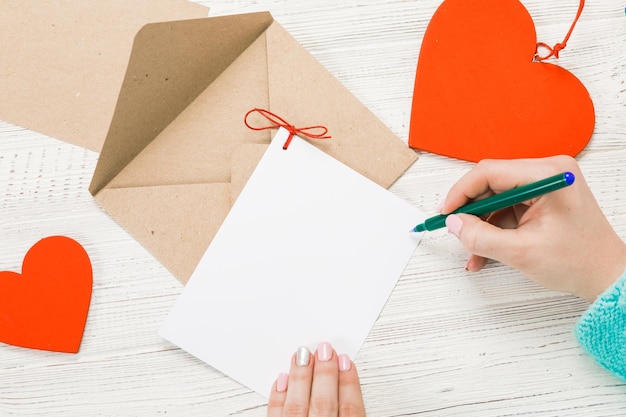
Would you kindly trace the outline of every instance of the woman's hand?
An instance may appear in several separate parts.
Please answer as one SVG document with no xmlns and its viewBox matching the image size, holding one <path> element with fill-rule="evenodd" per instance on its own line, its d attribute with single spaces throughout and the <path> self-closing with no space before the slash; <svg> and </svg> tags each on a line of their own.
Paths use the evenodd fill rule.
<svg viewBox="0 0 626 417">
<path fill-rule="evenodd" d="M 475 216 L 462 214 L 448 216 L 446 223 L 449 231 L 457 236 L 471 254 L 466 267 L 469 271 L 478 271 L 483 268 L 489 258 L 499 261 L 519 270 L 530 279 L 550 289 L 571 293 L 591 302 L 622 275 L 626 266 L 626 246 L 611 227 L 592 194 L 575 160 L 567 155 L 540 159 L 498 160 L 486 160 L 479 163 L 451 188 L 441 208 L 441 213 L 448 213 L 473 200 L 480 199 L 566 171 L 574 172 L 575 182 L 570 186 L 493 214 L 485 221 Z"/>
<path fill-rule="evenodd" d="M 267 417 L 365 417 L 365 412 L 358 374 L 356 368 L 347 355 L 337 355 L 331 345 L 327 343 L 321 343 L 313 356 L 306 347 L 301 347 L 292 357 L 290 374 L 280 374 L 271 391 L 267 411 Z"/>
</svg>

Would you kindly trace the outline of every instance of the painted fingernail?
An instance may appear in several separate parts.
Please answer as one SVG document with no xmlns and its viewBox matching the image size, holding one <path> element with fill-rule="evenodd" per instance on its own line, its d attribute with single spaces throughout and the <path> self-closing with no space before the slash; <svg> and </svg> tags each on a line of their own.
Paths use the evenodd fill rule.
<svg viewBox="0 0 626 417">
<path fill-rule="evenodd" d="M 309 349 L 305 346 L 302 346 L 297 349 L 296 356 L 296 365 L 299 366 L 308 366 L 310 362 L 310 353 Z"/>
<path fill-rule="evenodd" d="M 338 354 L 338 366 L 340 371 L 347 371 L 351 369 L 351 361 L 348 355 L 344 354 L 340 354 L 339 356 Z"/>
<path fill-rule="evenodd" d="M 276 391 L 279 392 L 284 392 L 287 390 L 288 380 L 288 374 L 284 373 L 280 373 L 277 379 L 276 384 Z"/>
<path fill-rule="evenodd" d="M 325 342 L 319 344 L 318 348 L 317 353 L 318 360 L 323 361 L 327 361 L 331 359 L 332 355 L 332 347 L 329 343 Z"/>
<path fill-rule="evenodd" d="M 438 205 L 436 209 L 436 213 L 441 213 L 443 207 L 445 203 L 445 200 L 442 200 Z"/>
<path fill-rule="evenodd" d="M 463 225 L 463 223 L 460 217 L 456 215 L 449 215 L 446 219 L 445 223 L 449 233 L 453 234 L 458 237 L 461 229 Z"/>
</svg>

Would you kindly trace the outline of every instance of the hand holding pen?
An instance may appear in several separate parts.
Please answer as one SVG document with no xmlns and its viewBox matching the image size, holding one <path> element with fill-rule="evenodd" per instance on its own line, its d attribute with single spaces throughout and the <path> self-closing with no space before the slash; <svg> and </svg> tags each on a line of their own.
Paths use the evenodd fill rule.
<svg viewBox="0 0 626 417">
<path fill-rule="evenodd" d="M 486 198 L 476 200 L 462 206 L 448 214 L 440 214 L 425 220 L 424 223 L 419 224 L 412 229 L 413 232 L 417 232 L 430 231 L 445 227 L 447 218 L 452 214 L 464 213 L 479 216 L 490 214 L 534 199 L 550 192 L 556 191 L 573 184 L 575 180 L 574 174 L 570 172 L 564 172 L 550 177 L 527 184 L 499 193 L 494 194 Z"/>
<path fill-rule="evenodd" d="M 538 196 L 493 213 L 485 220 L 467 213 L 456 213 L 445 217 L 445 224 L 450 232 L 457 236 L 471 255 L 466 265 L 468 271 L 480 271 L 489 259 L 494 259 L 519 270 L 530 279 L 550 289 L 567 292 L 588 300 L 592 301 L 621 275 L 626 267 L 626 246 L 612 228 L 598 205 L 574 159 L 564 156 L 539 159 L 501 160 L 490 160 L 479 163 L 451 188 L 441 207 L 441 214 L 448 214 L 476 200 L 480 200 L 542 180 L 563 172 L 571 172 L 576 179 L 575 183 L 563 189 Z"/>
</svg>

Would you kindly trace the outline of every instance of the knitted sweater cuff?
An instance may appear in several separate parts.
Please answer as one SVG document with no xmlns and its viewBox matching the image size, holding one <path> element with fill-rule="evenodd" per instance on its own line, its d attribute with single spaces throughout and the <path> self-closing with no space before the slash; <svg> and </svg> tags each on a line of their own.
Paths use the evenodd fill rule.
<svg viewBox="0 0 626 417">
<path fill-rule="evenodd" d="M 626 380 L 626 271 L 619 279 L 601 295 L 595 301 L 582 316 L 576 325 L 574 331 L 581 346 L 595 358 L 597 362 L 614 374 Z"/>
</svg>

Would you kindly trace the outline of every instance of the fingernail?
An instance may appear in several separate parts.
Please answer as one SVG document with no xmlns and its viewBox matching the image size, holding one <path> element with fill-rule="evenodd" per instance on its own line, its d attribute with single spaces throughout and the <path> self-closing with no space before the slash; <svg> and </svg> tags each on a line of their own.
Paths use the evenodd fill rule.
<svg viewBox="0 0 626 417">
<path fill-rule="evenodd" d="M 310 362 L 310 353 L 309 349 L 305 346 L 302 346 L 297 349 L 296 356 L 296 365 L 299 366 L 308 366 Z"/>
<path fill-rule="evenodd" d="M 327 361 L 331 359 L 332 355 L 332 346 L 328 343 L 326 342 L 322 342 L 318 347 L 317 354 L 318 360 L 323 361 Z"/>
<path fill-rule="evenodd" d="M 288 374 L 284 373 L 280 373 L 277 379 L 276 384 L 276 391 L 279 392 L 285 392 L 287 388 L 288 380 Z"/>
<path fill-rule="evenodd" d="M 463 223 L 460 217 L 456 215 L 449 215 L 446 219 L 445 223 L 448 229 L 448 232 L 453 234 L 458 237 L 462 226 L 463 226 Z"/>
<path fill-rule="evenodd" d="M 347 371 L 351 369 L 351 361 L 348 355 L 344 354 L 340 354 L 339 356 L 338 354 L 338 366 L 340 371 Z"/>
<path fill-rule="evenodd" d="M 465 270 L 469 272 L 470 271 L 469 266 L 470 268 L 470 263 L 471 259 L 468 259 L 468 260 L 465 265 Z"/>
</svg>

